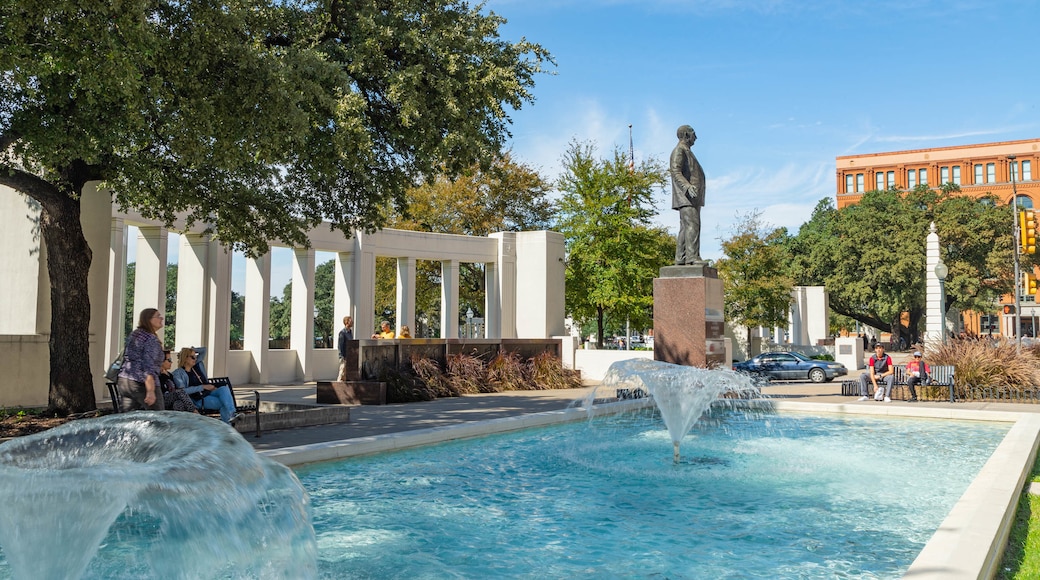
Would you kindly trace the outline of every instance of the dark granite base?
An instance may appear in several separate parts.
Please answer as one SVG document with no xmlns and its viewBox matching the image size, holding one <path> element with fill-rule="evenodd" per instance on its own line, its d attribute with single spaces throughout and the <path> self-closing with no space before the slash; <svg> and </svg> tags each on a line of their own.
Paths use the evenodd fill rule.
<svg viewBox="0 0 1040 580">
<path fill-rule="evenodd" d="M 316 389 L 316 403 L 321 404 L 364 405 L 386 405 L 386 383 L 373 381 L 318 381 Z"/>
<path fill-rule="evenodd" d="M 722 282 L 715 275 L 714 269 L 703 267 L 704 276 L 690 277 L 664 277 L 665 271 L 672 268 L 690 269 L 699 266 L 675 266 L 662 269 L 662 277 L 654 279 L 654 356 L 656 360 L 682 365 L 710 368 L 725 365 L 724 323 Z"/>
</svg>

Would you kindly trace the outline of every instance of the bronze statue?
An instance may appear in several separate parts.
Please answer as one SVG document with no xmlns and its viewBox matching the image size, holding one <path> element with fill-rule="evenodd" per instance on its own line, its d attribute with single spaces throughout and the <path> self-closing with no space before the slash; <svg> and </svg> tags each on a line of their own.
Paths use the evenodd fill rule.
<svg viewBox="0 0 1040 580">
<path fill-rule="evenodd" d="M 703 169 L 691 149 L 696 139 L 696 133 L 688 124 L 678 127 L 677 136 L 679 140 L 670 157 L 670 169 L 673 193 L 673 208 L 680 212 L 680 225 L 677 237 L 676 265 L 689 265 L 703 263 L 700 254 L 700 208 L 704 206 L 705 180 Z"/>
</svg>

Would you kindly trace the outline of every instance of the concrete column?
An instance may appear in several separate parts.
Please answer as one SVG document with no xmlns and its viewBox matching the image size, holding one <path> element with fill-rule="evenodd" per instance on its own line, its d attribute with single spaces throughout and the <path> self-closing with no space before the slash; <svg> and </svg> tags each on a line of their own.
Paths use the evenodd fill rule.
<svg viewBox="0 0 1040 580">
<path fill-rule="evenodd" d="M 245 312 L 243 330 L 243 348 L 251 353 L 250 382 L 258 384 L 269 384 L 270 371 L 268 363 L 270 324 L 271 253 L 269 252 L 260 258 L 246 260 Z"/>
<path fill-rule="evenodd" d="M 356 317 L 354 306 L 356 302 L 355 274 L 356 262 L 354 252 L 338 252 L 336 256 L 334 291 L 334 314 L 333 318 L 335 333 L 342 327 L 342 319 L 346 316 Z M 357 332 L 355 326 L 355 338 L 362 338 Z"/>
<path fill-rule="evenodd" d="M 127 230 L 124 218 L 111 218 L 110 223 L 110 233 L 108 253 L 108 269 L 107 310 L 105 318 L 106 332 L 105 330 L 104 356 L 105 360 L 112 361 L 124 347 L 124 323 L 126 303 L 126 291 Z"/>
<path fill-rule="evenodd" d="M 503 293 L 503 300 L 513 295 L 514 305 L 509 306 L 504 302 L 504 320 L 512 311 L 515 324 L 515 337 L 520 338 L 542 338 L 561 335 L 566 333 L 564 295 L 565 273 L 565 257 L 564 237 L 555 231 L 515 232 L 515 293 Z"/>
<path fill-rule="evenodd" d="M 441 260 L 441 306 L 440 311 L 441 323 L 440 338 L 459 338 L 459 292 L 460 276 L 458 260 Z"/>
<path fill-rule="evenodd" d="M 207 278 L 206 299 L 208 303 L 206 322 L 207 369 L 210 376 L 226 376 L 228 372 L 227 360 L 230 343 L 231 278 L 232 268 L 231 254 L 230 250 L 217 241 L 210 240 L 208 244 L 207 257 Z"/>
<path fill-rule="evenodd" d="M 926 327 L 925 340 L 928 345 L 941 345 L 945 329 L 943 312 L 940 303 L 941 299 L 940 295 L 941 291 L 939 281 L 934 272 L 935 267 L 939 260 L 940 254 L 940 241 L 936 231 L 934 221 L 930 226 L 930 232 L 926 238 L 926 263 L 924 275 L 926 280 Z"/>
<path fill-rule="evenodd" d="M 497 232 L 488 237 L 498 240 L 498 257 L 495 265 L 487 264 L 486 273 L 488 281 L 486 298 L 488 303 L 487 322 L 487 338 L 517 338 L 517 232 Z M 561 318 L 559 331 L 553 334 L 563 334 L 563 324 Z M 522 316 L 539 315 L 531 312 L 524 312 Z"/>
<path fill-rule="evenodd" d="M 90 301 L 89 348 L 88 354 L 90 369 L 105 369 L 111 359 L 106 358 L 107 316 L 109 309 L 106 299 L 109 293 L 109 266 L 107 253 L 95 250 L 88 275 L 88 293 Z M 112 222 L 111 192 L 107 190 L 98 190 L 96 181 L 83 187 L 81 198 L 81 213 L 80 218 L 84 236 L 90 248 L 99 249 L 110 243 Z M 95 372 L 93 376 L 95 400 L 108 399 L 107 391 L 102 374 Z M 45 291 L 43 286 L 39 289 L 46 292 L 48 298 L 46 304 L 47 312 L 48 334 L 50 321 L 50 286 L 48 281 Z M 166 255 L 163 251 L 162 260 L 165 265 Z M 162 287 L 165 288 L 165 274 Z"/>
<path fill-rule="evenodd" d="M 314 325 L 314 300 L 315 254 L 314 249 L 294 249 L 292 281 L 291 330 L 291 346 L 296 351 L 298 363 L 297 376 L 305 382 L 311 381 L 313 377 Z"/>
<path fill-rule="evenodd" d="M 501 338 L 502 300 L 500 286 L 500 280 L 498 264 L 488 261 L 485 265 L 485 279 L 484 334 L 483 338 Z"/>
<path fill-rule="evenodd" d="M 168 231 L 163 227 L 141 227 L 138 234 L 133 313 L 134 319 L 134 326 L 141 311 L 146 308 L 155 307 L 165 316 L 166 283 L 168 250 Z M 164 328 L 159 331 L 159 338 L 164 341 Z"/>
<path fill-rule="evenodd" d="M 206 326 L 208 302 L 206 294 L 207 264 L 208 260 L 209 242 L 205 235 L 182 233 L 178 261 L 177 299 L 176 312 L 176 334 L 174 344 L 176 349 L 195 346 L 209 346 L 206 341 L 207 330 Z"/>
<path fill-rule="evenodd" d="M 397 257 L 396 311 L 397 327 L 393 331 L 398 332 L 401 326 L 406 325 L 414 332 L 415 328 L 415 317 L 416 291 L 415 287 L 416 271 L 416 259 L 411 257 Z"/>
<path fill-rule="evenodd" d="M 354 290 L 355 336 L 359 338 L 368 338 L 375 330 L 374 296 L 375 290 L 376 257 L 375 252 L 367 248 L 366 241 L 369 235 L 358 231 L 355 236 L 355 266 Z"/>
</svg>

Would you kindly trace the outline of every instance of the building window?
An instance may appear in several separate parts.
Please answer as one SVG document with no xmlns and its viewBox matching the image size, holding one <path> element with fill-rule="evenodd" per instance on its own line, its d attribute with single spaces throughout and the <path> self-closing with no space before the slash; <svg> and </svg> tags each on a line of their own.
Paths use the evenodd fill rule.
<svg viewBox="0 0 1040 580">
<path fill-rule="evenodd" d="M 864 174 L 859 172 L 856 176 L 856 192 L 864 192 Z"/>
<path fill-rule="evenodd" d="M 959 185 L 961 184 L 961 166 L 952 166 L 952 183 Z"/>
<path fill-rule="evenodd" d="M 1009 169 L 1011 181 L 1021 181 L 1021 177 L 1018 173 L 1018 161 L 1009 161 Z"/>
<path fill-rule="evenodd" d="M 986 166 L 986 179 L 987 183 L 995 183 L 995 163 L 987 163 Z"/>
<path fill-rule="evenodd" d="M 949 166 L 945 166 L 940 168 L 940 181 L 942 185 L 949 182 Z"/>
<path fill-rule="evenodd" d="M 909 169 L 907 172 L 907 189 L 914 189 L 917 184 L 917 169 Z"/>
<path fill-rule="evenodd" d="M 1018 206 L 1023 209 L 1033 209 L 1034 206 L 1033 201 L 1029 196 L 1019 195 L 1017 198 Z"/>
<path fill-rule="evenodd" d="M 1031 181 L 1031 161 L 1027 160 L 1021 161 L 1021 181 Z"/>
<path fill-rule="evenodd" d="M 928 171 L 925 167 L 919 170 L 920 184 L 923 185 L 928 185 Z"/>
<path fill-rule="evenodd" d="M 974 164 L 974 172 L 975 176 L 974 183 L 976 184 L 980 184 L 984 183 L 983 176 L 983 165 L 979 164 Z"/>
<path fill-rule="evenodd" d="M 887 187 L 893 190 L 896 186 L 895 181 L 895 171 L 887 171 Z"/>
<path fill-rule="evenodd" d="M 854 174 L 847 174 L 845 181 L 845 194 L 852 193 L 854 190 Z"/>
<path fill-rule="evenodd" d="M 876 174 L 876 189 L 880 191 L 885 189 L 884 173 L 883 171 Z"/>
</svg>

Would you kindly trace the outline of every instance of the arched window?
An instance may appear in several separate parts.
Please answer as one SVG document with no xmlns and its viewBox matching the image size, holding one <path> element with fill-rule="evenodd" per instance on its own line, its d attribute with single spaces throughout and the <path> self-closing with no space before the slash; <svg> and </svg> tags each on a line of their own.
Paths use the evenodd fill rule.
<svg viewBox="0 0 1040 580">
<path fill-rule="evenodd" d="M 1033 201 L 1030 196 L 1023 195 L 1019 195 L 1017 198 L 1019 208 L 1028 209 L 1033 209 L 1034 207 Z"/>
</svg>

